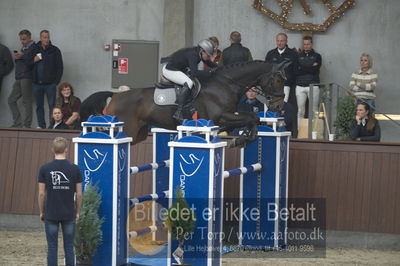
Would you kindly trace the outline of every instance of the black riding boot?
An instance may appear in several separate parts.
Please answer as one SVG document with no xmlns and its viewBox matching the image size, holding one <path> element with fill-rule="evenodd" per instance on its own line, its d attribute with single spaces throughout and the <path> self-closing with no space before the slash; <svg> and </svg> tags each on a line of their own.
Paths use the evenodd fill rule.
<svg viewBox="0 0 400 266">
<path fill-rule="evenodd" d="M 182 123 L 184 118 L 183 113 L 183 107 L 185 106 L 187 99 L 190 94 L 190 89 L 187 84 L 186 82 L 182 87 L 180 87 L 176 88 L 176 103 L 178 104 L 178 108 L 177 109 L 173 116 L 173 118 L 177 120 L 180 123 Z"/>
</svg>

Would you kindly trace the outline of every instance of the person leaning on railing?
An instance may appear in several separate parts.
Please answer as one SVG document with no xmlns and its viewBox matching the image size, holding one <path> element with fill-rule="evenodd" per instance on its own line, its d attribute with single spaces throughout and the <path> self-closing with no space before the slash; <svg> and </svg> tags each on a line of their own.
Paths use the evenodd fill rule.
<svg viewBox="0 0 400 266">
<path fill-rule="evenodd" d="M 378 120 L 374 118 L 373 114 L 372 114 L 370 106 L 366 103 L 359 103 L 357 106 L 355 119 L 352 123 L 350 130 L 350 137 L 352 140 L 365 141 L 380 141 L 380 137 L 381 133 L 379 124 Z"/>
</svg>

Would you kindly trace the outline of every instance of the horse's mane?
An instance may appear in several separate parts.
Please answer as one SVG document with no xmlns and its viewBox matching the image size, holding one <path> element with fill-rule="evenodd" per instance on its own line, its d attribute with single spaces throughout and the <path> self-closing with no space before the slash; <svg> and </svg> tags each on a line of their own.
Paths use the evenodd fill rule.
<svg viewBox="0 0 400 266">
<path fill-rule="evenodd" d="M 216 71 L 216 74 L 223 74 L 230 71 L 235 69 L 240 68 L 251 65 L 257 65 L 264 64 L 267 62 L 260 60 L 253 60 L 255 61 L 245 62 L 233 63 L 228 65 L 220 66 L 219 65 Z"/>
</svg>

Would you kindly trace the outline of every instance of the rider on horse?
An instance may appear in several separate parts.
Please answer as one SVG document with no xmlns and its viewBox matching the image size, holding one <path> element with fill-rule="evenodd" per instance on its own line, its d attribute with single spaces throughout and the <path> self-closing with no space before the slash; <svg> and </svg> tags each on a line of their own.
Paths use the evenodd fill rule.
<svg viewBox="0 0 400 266">
<path fill-rule="evenodd" d="M 215 49 L 213 43 L 209 39 L 204 39 L 199 42 L 197 47 L 184 48 L 177 51 L 170 56 L 162 59 L 162 63 L 166 63 L 161 70 L 164 77 L 173 82 L 183 86 L 178 88 L 177 89 L 177 100 L 178 108 L 173 116 L 178 121 L 182 121 L 184 117 L 182 112 L 184 107 L 192 114 L 194 112 L 194 108 L 186 101 L 191 94 L 191 90 L 194 85 L 194 83 L 192 79 L 188 77 L 187 73 L 189 70 L 192 77 L 197 77 L 201 79 L 210 77 L 213 71 L 211 70 L 198 70 L 198 65 L 201 60 L 207 65 L 214 69 L 217 65 L 209 59 L 214 55 Z"/>
</svg>

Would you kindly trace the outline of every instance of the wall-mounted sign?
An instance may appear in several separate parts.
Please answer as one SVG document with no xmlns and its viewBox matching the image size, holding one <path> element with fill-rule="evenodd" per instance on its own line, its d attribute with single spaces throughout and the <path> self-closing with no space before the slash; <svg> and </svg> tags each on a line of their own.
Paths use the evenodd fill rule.
<svg viewBox="0 0 400 266">
<path fill-rule="evenodd" d="M 128 58 L 118 58 L 118 74 L 128 74 Z"/>
</svg>

